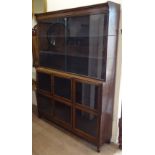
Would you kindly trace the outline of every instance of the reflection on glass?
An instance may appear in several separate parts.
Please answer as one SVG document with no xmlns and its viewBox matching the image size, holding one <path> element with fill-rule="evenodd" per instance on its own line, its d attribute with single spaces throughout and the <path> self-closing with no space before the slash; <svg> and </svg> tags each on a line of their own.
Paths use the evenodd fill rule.
<svg viewBox="0 0 155 155">
<path fill-rule="evenodd" d="M 75 126 L 76 128 L 81 130 L 89 134 L 90 134 L 90 135 L 95 137 L 97 134 L 97 117 L 92 114 L 87 113 L 80 110 L 76 110 L 76 117 L 75 115 L 76 120 L 76 124 Z"/>
<path fill-rule="evenodd" d="M 56 101 L 55 100 L 55 105 L 54 116 L 58 119 L 67 123 L 71 123 L 71 107 L 68 106 L 60 102 Z"/>
<path fill-rule="evenodd" d="M 71 80 L 69 79 L 58 77 L 54 77 L 54 93 L 59 96 L 69 99 L 71 99 Z"/>
<path fill-rule="evenodd" d="M 89 84 L 78 82 L 76 82 L 76 103 L 77 103 L 90 107 L 88 108 L 96 109 L 97 107 L 97 101 L 98 87 L 95 85 Z"/>
<path fill-rule="evenodd" d="M 65 70 L 65 49 L 65 33 L 66 29 L 65 22 L 64 18 L 56 18 L 58 19 L 44 20 L 44 22 L 40 23 L 39 43 L 40 45 L 40 65 L 42 66 L 60 70 Z"/>
<path fill-rule="evenodd" d="M 51 92 L 51 76 L 47 74 L 43 73 L 38 72 L 40 73 L 36 74 L 38 75 L 38 80 L 37 78 L 38 82 L 38 85 L 39 89 L 45 90 L 46 91 Z"/>
</svg>

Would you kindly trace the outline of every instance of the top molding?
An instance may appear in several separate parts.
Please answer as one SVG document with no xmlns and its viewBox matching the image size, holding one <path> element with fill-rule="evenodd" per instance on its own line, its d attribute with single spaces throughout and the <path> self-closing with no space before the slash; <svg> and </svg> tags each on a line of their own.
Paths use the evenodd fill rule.
<svg viewBox="0 0 155 155">
<path fill-rule="evenodd" d="M 109 9 L 113 8 L 114 5 L 115 7 L 115 8 L 120 6 L 121 5 L 116 3 L 109 1 L 108 2 L 94 5 L 80 7 L 67 9 L 63 10 L 54 11 L 50 12 L 35 14 L 36 18 L 38 22 L 44 20 L 51 18 L 65 17 L 74 16 L 78 16 L 90 14 L 107 13 L 109 13 Z"/>
</svg>

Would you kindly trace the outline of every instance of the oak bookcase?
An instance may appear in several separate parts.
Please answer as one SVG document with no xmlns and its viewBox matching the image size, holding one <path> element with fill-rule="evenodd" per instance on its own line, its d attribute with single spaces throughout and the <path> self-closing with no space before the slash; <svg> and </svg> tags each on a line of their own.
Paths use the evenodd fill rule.
<svg viewBox="0 0 155 155">
<path fill-rule="evenodd" d="M 97 147 L 97 151 L 100 151 L 100 146 L 105 143 L 109 143 L 111 138 L 112 130 L 113 107 L 114 101 L 115 74 L 116 68 L 117 46 L 120 5 L 112 2 L 108 2 L 106 3 L 58 11 L 36 14 L 36 18 L 38 23 L 37 30 L 37 34 L 39 58 L 39 65 L 37 68 L 37 104 L 39 117 L 47 119 L 51 121 L 96 145 Z"/>
</svg>

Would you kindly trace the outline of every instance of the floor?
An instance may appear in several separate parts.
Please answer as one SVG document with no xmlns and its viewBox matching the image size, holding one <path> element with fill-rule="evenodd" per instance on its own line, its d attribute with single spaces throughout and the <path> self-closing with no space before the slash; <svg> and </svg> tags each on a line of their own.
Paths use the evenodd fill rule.
<svg viewBox="0 0 155 155">
<path fill-rule="evenodd" d="M 32 117 L 32 155 L 88 155 L 86 154 L 93 155 L 122 155 L 122 152 L 117 148 L 119 147 L 113 144 L 105 144 L 105 145 L 101 147 L 101 152 L 99 153 L 96 152 L 96 147 L 95 147 L 91 144 L 66 131 L 61 128 L 60 128 L 54 124 L 44 121 L 46 120 L 40 119 L 38 118 L 36 112 L 33 112 Z"/>
</svg>

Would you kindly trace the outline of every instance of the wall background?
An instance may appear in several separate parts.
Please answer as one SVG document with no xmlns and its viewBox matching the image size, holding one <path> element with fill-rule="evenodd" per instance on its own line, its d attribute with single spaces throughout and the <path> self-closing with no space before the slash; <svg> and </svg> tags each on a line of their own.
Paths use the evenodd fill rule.
<svg viewBox="0 0 155 155">
<path fill-rule="evenodd" d="M 107 2 L 107 0 L 47 0 L 47 11 L 51 11 L 64 9 L 77 7 L 91 5 L 101 3 Z M 121 0 L 110 0 L 112 1 L 120 4 L 121 2 Z"/>
<path fill-rule="evenodd" d="M 35 13 L 39 13 L 44 12 L 44 0 L 33 0 L 33 2 L 35 7 L 33 8 Z"/>
<path fill-rule="evenodd" d="M 121 103 L 120 92 L 120 88 L 121 70 L 122 54 L 121 49 L 122 51 L 122 38 L 120 33 L 119 36 L 118 43 L 117 56 L 117 60 L 116 77 L 115 93 L 114 106 L 113 124 L 112 134 L 112 138 L 111 141 L 115 143 L 117 143 L 118 137 L 118 119 L 120 115 Z M 65 0 L 47 0 L 47 12 L 50 11 L 52 11 L 64 9 L 73 8 L 82 6 L 86 6 L 95 4 L 107 2 L 107 0 Z M 112 1 L 121 4 L 121 0 L 110 0 Z M 32 22 L 32 26 L 34 26 L 36 23 L 35 19 L 33 18 Z M 36 99 L 35 101 L 34 97 L 35 99 L 34 94 L 33 92 L 33 104 L 36 104 Z M 120 30 L 122 26 L 122 20 L 120 17 Z M 33 78 L 35 78 L 35 71 L 33 68 Z"/>
</svg>

